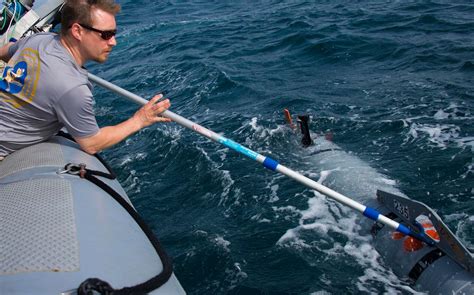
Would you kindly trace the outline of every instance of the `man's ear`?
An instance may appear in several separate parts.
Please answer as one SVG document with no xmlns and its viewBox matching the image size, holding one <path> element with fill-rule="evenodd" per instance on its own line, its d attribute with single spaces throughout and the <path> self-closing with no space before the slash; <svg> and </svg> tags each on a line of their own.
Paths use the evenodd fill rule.
<svg viewBox="0 0 474 295">
<path fill-rule="evenodd" d="M 75 23 L 71 26 L 70 31 L 73 38 L 78 40 L 81 41 L 82 39 L 83 34 L 84 30 L 83 29 L 78 23 Z"/>
</svg>

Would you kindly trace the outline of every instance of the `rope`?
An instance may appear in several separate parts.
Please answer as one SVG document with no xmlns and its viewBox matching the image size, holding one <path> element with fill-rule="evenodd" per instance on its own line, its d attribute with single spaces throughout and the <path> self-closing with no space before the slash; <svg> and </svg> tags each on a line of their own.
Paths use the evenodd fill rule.
<svg viewBox="0 0 474 295">
<path fill-rule="evenodd" d="M 96 291 L 102 294 L 112 294 L 116 295 L 127 294 L 146 294 L 158 288 L 166 283 L 173 273 L 173 268 L 171 259 L 163 249 L 159 241 L 144 221 L 131 205 L 118 193 L 112 188 L 95 176 L 101 176 L 112 179 L 116 176 L 103 172 L 94 170 L 86 169 L 84 164 L 77 165 L 68 163 L 65 167 L 65 172 L 73 175 L 77 175 L 93 183 L 106 192 L 118 202 L 133 218 L 145 234 L 153 246 L 156 252 L 160 258 L 163 266 L 162 272 L 145 282 L 131 287 L 125 287 L 121 289 L 113 289 L 108 283 L 97 278 L 89 278 L 82 283 L 77 290 L 79 295 L 86 295 L 93 294 L 92 291 Z"/>
<path fill-rule="evenodd" d="M 114 289 L 106 282 L 96 278 L 90 278 L 81 283 L 77 290 L 77 294 L 80 295 L 93 295 L 95 291 L 101 294 L 103 294 L 108 295 L 113 294 Z"/>
</svg>

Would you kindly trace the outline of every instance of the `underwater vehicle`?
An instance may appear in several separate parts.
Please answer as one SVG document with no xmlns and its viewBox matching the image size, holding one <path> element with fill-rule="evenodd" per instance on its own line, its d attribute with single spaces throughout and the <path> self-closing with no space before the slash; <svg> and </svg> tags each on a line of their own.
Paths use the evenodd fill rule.
<svg viewBox="0 0 474 295">
<path fill-rule="evenodd" d="M 448 227 L 436 212 L 423 203 L 410 199 L 389 184 L 379 181 L 382 177 L 371 167 L 355 156 L 345 151 L 332 141 L 332 134 L 312 138 L 309 126 L 309 115 L 300 115 L 297 120 L 301 137 L 301 144 L 314 163 L 323 166 L 325 170 L 334 170 L 341 167 L 348 167 L 344 171 L 346 178 L 341 172 L 331 179 L 338 182 L 335 186 L 339 187 L 346 186 L 353 196 L 360 195 L 367 206 L 375 209 L 381 214 L 415 229 L 421 235 L 428 239 L 429 243 L 401 233 L 370 219 L 363 219 L 364 229 L 369 231 L 373 238 L 373 246 L 381 256 L 385 264 L 389 266 L 397 276 L 410 282 L 416 290 L 428 292 L 434 294 L 474 294 L 474 263 L 473 254 Z M 289 110 L 284 110 L 286 120 L 294 129 L 298 128 L 292 119 Z M 366 196 L 367 186 L 374 191 L 374 196 Z"/>
</svg>

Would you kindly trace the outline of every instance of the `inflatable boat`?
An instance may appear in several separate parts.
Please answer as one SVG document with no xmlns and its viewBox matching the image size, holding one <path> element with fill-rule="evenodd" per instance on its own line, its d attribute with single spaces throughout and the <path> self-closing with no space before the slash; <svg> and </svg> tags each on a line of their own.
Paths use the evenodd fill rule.
<svg viewBox="0 0 474 295">
<path fill-rule="evenodd" d="M 358 196 L 361 202 L 393 220 L 408 226 L 429 239 L 432 243 L 426 243 L 409 236 L 404 235 L 378 222 L 374 222 L 367 218 L 361 219 L 362 228 L 371 233 L 375 249 L 379 252 L 386 265 L 390 267 L 397 276 L 410 282 L 415 289 L 432 294 L 474 294 L 474 256 L 453 233 L 433 210 L 424 204 L 410 199 L 398 190 L 379 173 L 374 169 L 355 156 L 343 150 L 331 140 L 332 136 L 317 136 L 310 133 L 309 124 L 309 116 L 298 116 L 298 122 L 301 135 L 301 144 L 306 147 L 305 152 L 315 166 L 324 167 L 324 171 L 334 171 L 332 178 L 324 180 L 336 187 L 346 190 L 352 196 Z M 294 127 L 290 113 L 285 109 L 286 120 Z"/>
<path fill-rule="evenodd" d="M 151 231 L 137 214 L 124 191 L 109 168 L 98 157 L 82 152 L 76 143 L 62 136 L 57 136 L 46 142 L 27 147 L 10 155 L 0 162 L 0 240 L 1 245 L 0 282 L 0 294 L 86 294 L 92 290 L 105 294 L 186 294 L 173 273 L 171 261 Z"/>
</svg>

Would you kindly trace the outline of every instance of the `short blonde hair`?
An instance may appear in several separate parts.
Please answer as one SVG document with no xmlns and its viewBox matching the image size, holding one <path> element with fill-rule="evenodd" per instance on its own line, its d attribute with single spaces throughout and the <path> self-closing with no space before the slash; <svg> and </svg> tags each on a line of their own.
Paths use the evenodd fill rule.
<svg viewBox="0 0 474 295">
<path fill-rule="evenodd" d="M 87 25 L 92 26 L 92 21 L 91 12 L 93 8 L 97 8 L 105 11 L 114 15 L 116 15 L 120 10 L 120 5 L 113 0 L 66 0 L 62 8 L 61 13 L 61 34 L 65 35 L 71 26 L 75 23 L 81 23 Z"/>
</svg>

